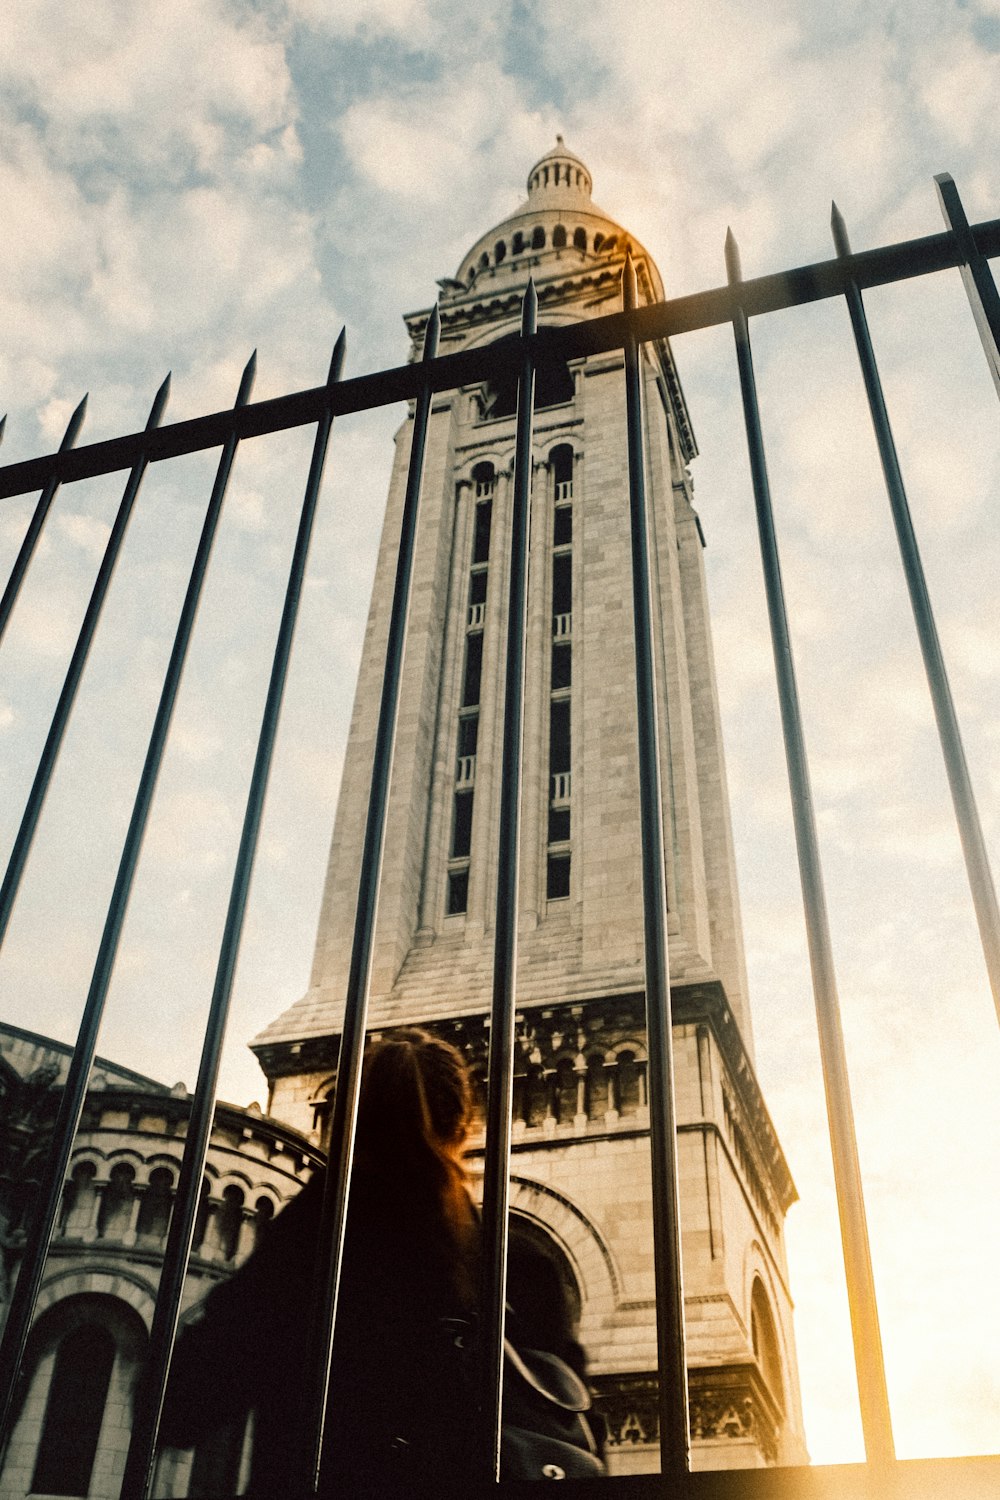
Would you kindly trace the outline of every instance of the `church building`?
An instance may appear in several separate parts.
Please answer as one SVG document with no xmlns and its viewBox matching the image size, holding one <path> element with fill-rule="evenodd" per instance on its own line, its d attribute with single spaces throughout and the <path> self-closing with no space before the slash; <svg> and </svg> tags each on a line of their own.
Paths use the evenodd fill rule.
<svg viewBox="0 0 1000 1500">
<path fill-rule="evenodd" d="M 623 358 L 619 352 L 542 365 L 536 379 L 523 773 L 516 1082 L 510 1201 L 521 1228 L 556 1263 L 573 1305 L 610 1435 L 611 1472 L 658 1469 L 654 1286 L 637 769 Z M 693 1466 L 702 1469 L 806 1462 L 783 1224 L 796 1190 L 757 1081 L 702 553 L 705 542 L 687 467 L 698 451 L 671 347 L 662 341 L 644 347 L 643 366 L 667 876 L 680 1202 Z M 369 1025 L 375 1033 L 399 1024 L 427 1026 L 461 1046 L 483 1078 L 490 1006 L 516 384 L 472 385 L 434 398 L 430 419 L 374 959 Z M 632 253 L 642 302 L 663 299 L 661 277 L 648 251 L 592 201 L 590 172 L 561 141 L 532 168 L 522 206 L 476 241 L 440 290 L 441 354 L 516 336 L 524 290 L 533 277 L 542 327 L 618 312 L 625 251 Z M 319 1143 L 335 1078 L 413 414 L 400 428 L 308 993 L 251 1043 L 270 1082 L 269 1114 Z M 429 313 L 405 319 L 416 358 Z"/>
</svg>

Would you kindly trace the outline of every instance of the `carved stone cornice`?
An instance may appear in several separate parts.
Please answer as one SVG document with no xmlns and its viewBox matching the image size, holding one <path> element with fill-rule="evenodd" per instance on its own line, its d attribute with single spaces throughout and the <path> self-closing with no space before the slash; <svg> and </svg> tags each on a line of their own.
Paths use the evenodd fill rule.
<svg viewBox="0 0 1000 1500">
<path fill-rule="evenodd" d="M 718 1442 L 748 1442 L 756 1447 L 766 1465 L 778 1463 L 783 1414 L 755 1362 L 688 1370 L 689 1424 L 691 1443 Z M 595 1408 L 608 1424 L 607 1443 L 609 1450 L 654 1445 L 659 1443 L 658 1383 L 654 1372 L 602 1375 L 591 1378 L 595 1394 Z"/>
</svg>

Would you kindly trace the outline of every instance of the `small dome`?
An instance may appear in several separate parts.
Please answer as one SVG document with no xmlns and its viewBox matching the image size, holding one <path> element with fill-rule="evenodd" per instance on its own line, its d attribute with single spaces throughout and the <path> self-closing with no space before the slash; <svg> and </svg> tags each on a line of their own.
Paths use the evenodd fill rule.
<svg viewBox="0 0 1000 1500">
<path fill-rule="evenodd" d="M 592 177 L 582 160 L 566 148 L 562 136 L 557 136 L 556 145 L 537 161 L 528 175 L 527 198 L 514 212 L 479 238 L 463 258 L 456 275 L 438 282 L 447 297 L 466 294 L 485 275 L 491 285 L 520 284 L 532 268 L 541 264 L 552 270 L 595 265 L 597 258 L 621 257 L 629 247 L 635 259 L 646 259 L 655 297 L 663 297 L 662 285 L 652 260 L 633 237 L 592 200 Z"/>
<path fill-rule="evenodd" d="M 534 208 L 563 202 L 589 200 L 592 189 L 592 181 L 589 171 L 581 160 L 565 147 L 562 135 L 556 137 L 556 146 L 544 155 L 530 171 L 527 183 L 529 202 Z"/>
</svg>

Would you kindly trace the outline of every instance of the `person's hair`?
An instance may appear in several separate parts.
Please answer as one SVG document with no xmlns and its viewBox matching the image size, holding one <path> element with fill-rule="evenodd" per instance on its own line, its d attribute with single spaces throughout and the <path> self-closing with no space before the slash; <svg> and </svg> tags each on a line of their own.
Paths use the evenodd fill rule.
<svg viewBox="0 0 1000 1500">
<path fill-rule="evenodd" d="M 370 1045 L 364 1059 L 360 1091 L 357 1134 L 358 1169 L 376 1175 L 401 1211 L 434 1220 L 458 1260 L 467 1258 L 475 1224 L 462 1154 L 471 1118 L 472 1100 L 467 1063 L 453 1045 L 419 1028 L 406 1028 L 386 1034 Z"/>
</svg>

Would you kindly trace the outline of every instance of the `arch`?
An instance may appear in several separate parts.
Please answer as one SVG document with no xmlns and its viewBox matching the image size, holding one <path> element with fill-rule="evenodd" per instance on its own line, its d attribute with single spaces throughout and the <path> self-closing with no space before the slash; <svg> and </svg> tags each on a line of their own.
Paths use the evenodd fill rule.
<svg viewBox="0 0 1000 1500">
<path fill-rule="evenodd" d="M 565 227 L 560 223 L 553 228 L 552 241 L 553 248 L 559 249 L 565 248 L 567 241 L 567 235 Z"/>
<path fill-rule="evenodd" d="M 559 1124 L 572 1124 L 578 1112 L 579 1096 L 579 1086 L 581 1075 L 574 1056 L 568 1053 L 560 1056 L 556 1063 L 555 1093 L 556 1115 Z"/>
<path fill-rule="evenodd" d="M 255 1213 L 254 1228 L 254 1248 L 258 1249 L 265 1241 L 277 1209 L 274 1199 L 265 1194 L 259 1197 L 254 1206 Z"/>
<path fill-rule="evenodd" d="M 510 460 L 494 448 L 477 460 L 468 459 L 462 467 L 456 470 L 457 485 L 475 485 L 474 472 L 482 467 L 492 468 L 495 480 L 510 470 Z"/>
<path fill-rule="evenodd" d="M 159 1240 L 165 1237 L 169 1226 L 174 1190 L 174 1172 L 167 1166 L 157 1166 L 151 1171 L 141 1202 L 137 1223 L 137 1239 Z"/>
<path fill-rule="evenodd" d="M 582 1296 L 579 1281 L 570 1257 L 544 1224 L 537 1219 L 515 1210 L 511 1214 L 508 1250 L 508 1291 L 514 1311 L 525 1326 L 542 1332 L 539 1347 L 552 1347 L 552 1339 L 545 1337 L 546 1324 L 562 1303 L 566 1305 L 574 1338 L 578 1336 L 582 1312 Z M 557 1327 L 553 1331 L 557 1339 L 560 1331 Z"/>
<path fill-rule="evenodd" d="M 567 482 L 572 483 L 573 475 L 574 453 L 573 447 L 568 443 L 563 442 L 552 448 L 548 454 L 548 461 L 553 471 L 553 480 L 556 485 Z"/>
<path fill-rule="evenodd" d="M 596 1226 L 569 1198 L 549 1186 L 512 1174 L 510 1181 L 510 1210 L 537 1223 L 556 1243 L 568 1259 L 580 1288 L 584 1319 L 590 1311 L 603 1308 L 610 1313 L 619 1302 L 621 1294 L 621 1279 L 609 1248 Z"/>
<path fill-rule="evenodd" d="M 61 1296 L 40 1313 L 28 1337 L 23 1366 L 26 1378 L 22 1389 L 25 1400 L 37 1409 L 44 1399 L 44 1412 L 30 1489 L 44 1494 L 79 1497 L 88 1494 L 94 1468 L 113 1463 L 112 1437 L 102 1437 L 109 1390 L 115 1402 L 126 1403 L 146 1347 L 146 1326 L 133 1306 L 116 1296 L 88 1289 Z M 63 1288 L 75 1281 L 89 1288 L 94 1274 L 77 1273 L 71 1278 L 62 1278 Z"/>
<path fill-rule="evenodd" d="M 203 1178 L 191 1245 L 191 1253 L 200 1253 L 203 1248 L 209 1221 L 209 1216 L 212 1206 L 210 1197 L 211 1189 L 207 1176 Z"/>
<path fill-rule="evenodd" d="M 751 1342 L 754 1356 L 762 1375 L 779 1406 L 784 1408 L 784 1392 L 783 1363 L 777 1331 L 768 1296 L 761 1279 L 758 1275 L 754 1280 L 750 1302 Z"/>
<path fill-rule="evenodd" d="M 220 1249 L 223 1259 L 230 1261 L 234 1259 L 238 1249 L 245 1197 L 243 1189 L 232 1184 L 223 1189 L 221 1205 L 217 1208 L 217 1235 Z"/>
<path fill-rule="evenodd" d="M 489 257 L 488 252 L 483 251 L 479 257 L 478 268 L 480 270 L 486 270 L 489 266 Z"/>
<path fill-rule="evenodd" d="M 587 247 L 587 240 L 586 229 L 579 227 L 574 231 L 573 238 L 573 247 L 581 251 L 586 251 Z"/>
<path fill-rule="evenodd" d="M 89 1270 L 76 1269 L 60 1271 L 45 1280 L 37 1301 L 34 1327 L 41 1326 L 44 1313 L 82 1294 L 100 1296 L 131 1309 L 145 1329 L 150 1327 L 156 1300 L 156 1283 L 119 1263 L 112 1269 L 106 1264 L 95 1269 L 88 1256 Z M 160 1274 L 157 1266 L 155 1274 Z"/>
<path fill-rule="evenodd" d="M 604 236 L 599 232 L 594 234 L 593 249 L 595 253 L 599 251 L 604 240 Z"/>
<path fill-rule="evenodd" d="M 539 250 L 545 248 L 546 239 L 545 230 L 542 225 L 536 225 L 532 231 L 531 246 L 532 250 Z"/>
<path fill-rule="evenodd" d="M 523 253 L 525 246 L 524 232 L 519 230 L 514 232 L 512 239 L 512 254 L 517 255 Z"/>
<path fill-rule="evenodd" d="M 97 1166 L 91 1159 L 75 1162 L 71 1175 L 64 1184 L 58 1231 L 65 1236 L 80 1235 L 90 1227 L 94 1196 L 94 1185 L 97 1174 Z"/>
<path fill-rule="evenodd" d="M 586 1085 L 586 1112 L 590 1120 L 603 1120 L 605 1114 L 611 1106 L 607 1061 L 603 1049 L 586 1053 L 587 1068 Z"/>
<path fill-rule="evenodd" d="M 494 260 L 497 265 L 501 264 L 506 257 L 506 251 L 507 249 L 505 241 L 499 240 L 494 247 Z"/>
<path fill-rule="evenodd" d="M 602 243 L 602 252 L 608 254 L 616 250 L 617 246 L 617 237 L 613 235 L 606 238 Z M 596 249 L 596 241 L 595 246 Z"/>
<path fill-rule="evenodd" d="M 97 1323 L 83 1322 L 63 1337 L 57 1349 L 31 1486 L 32 1491 L 57 1496 L 84 1496 L 88 1494 L 117 1347 L 111 1333 Z"/>
<path fill-rule="evenodd" d="M 97 1238 L 119 1238 L 130 1228 L 132 1207 L 134 1196 L 135 1170 L 130 1162 L 118 1162 L 111 1170 L 102 1194 L 97 1221 Z"/>
</svg>

